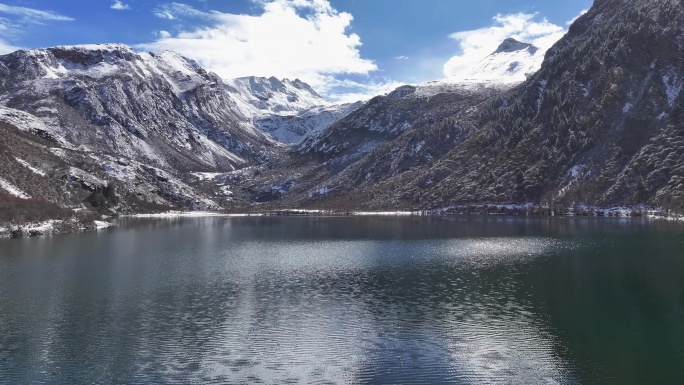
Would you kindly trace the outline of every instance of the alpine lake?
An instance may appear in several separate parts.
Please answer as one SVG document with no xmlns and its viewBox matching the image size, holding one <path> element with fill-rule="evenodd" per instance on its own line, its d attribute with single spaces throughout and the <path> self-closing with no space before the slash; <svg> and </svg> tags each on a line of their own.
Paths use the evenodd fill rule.
<svg viewBox="0 0 684 385">
<path fill-rule="evenodd" d="M 634 218 L 399 216 L 255 216 L 231 217 L 123 218 L 116 222 L 117 227 L 97 232 L 14 240 L 0 240 L 0 384 L 284 384 L 289 383 L 426 384 L 684 384 L 684 223 Z"/>
</svg>

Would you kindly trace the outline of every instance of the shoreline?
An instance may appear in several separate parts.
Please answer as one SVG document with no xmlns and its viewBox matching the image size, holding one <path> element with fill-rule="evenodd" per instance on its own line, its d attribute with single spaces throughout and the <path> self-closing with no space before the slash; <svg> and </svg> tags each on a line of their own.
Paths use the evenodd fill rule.
<svg viewBox="0 0 684 385">
<path fill-rule="evenodd" d="M 315 209 L 284 209 L 256 212 L 232 213 L 217 211 L 169 211 L 157 213 L 146 213 L 121 215 L 115 218 L 163 219 L 168 218 L 197 218 L 220 217 L 229 218 L 283 216 L 322 216 L 397 217 L 420 216 L 426 217 L 433 216 L 483 216 L 506 217 L 546 217 L 569 218 L 575 217 L 614 218 L 639 218 L 653 220 L 662 220 L 678 222 L 684 222 L 684 215 L 669 213 L 663 209 L 648 207 L 624 207 L 602 208 L 585 207 L 577 208 L 551 208 L 547 206 L 521 205 L 469 205 L 455 206 L 439 209 L 409 211 L 405 210 L 389 211 L 346 211 Z M 92 221 L 81 221 L 73 219 L 65 220 L 52 219 L 43 221 L 22 224 L 0 223 L 0 239 L 11 239 L 105 230 L 116 226 L 111 222 L 111 218 Z"/>
</svg>

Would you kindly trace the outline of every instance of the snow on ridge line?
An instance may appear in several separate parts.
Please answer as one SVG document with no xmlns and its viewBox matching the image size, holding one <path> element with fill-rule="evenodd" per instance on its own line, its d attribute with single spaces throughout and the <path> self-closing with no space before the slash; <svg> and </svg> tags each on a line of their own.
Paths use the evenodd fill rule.
<svg viewBox="0 0 684 385">
<path fill-rule="evenodd" d="M 273 77 L 269 78 L 253 77 L 224 79 L 228 91 L 240 110 L 244 115 L 253 119 L 273 115 L 295 115 L 305 110 L 319 106 L 333 105 L 314 92 L 306 83 L 293 81 L 286 79 L 280 80 Z"/>
<path fill-rule="evenodd" d="M 88 44 L 66 45 L 62 45 L 53 47 L 43 48 L 44 49 L 52 49 L 69 50 L 92 51 L 118 51 L 135 52 L 132 47 L 122 43 L 104 43 L 100 44 Z"/>
</svg>

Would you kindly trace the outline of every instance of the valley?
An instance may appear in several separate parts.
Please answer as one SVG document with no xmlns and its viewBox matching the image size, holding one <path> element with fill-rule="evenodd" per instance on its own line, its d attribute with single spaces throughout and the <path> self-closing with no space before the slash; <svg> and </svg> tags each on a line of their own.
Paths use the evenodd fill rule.
<svg viewBox="0 0 684 385">
<path fill-rule="evenodd" d="M 18 51 L 0 57 L 0 216 L 5 235 L 23 224 L 52 220 L 68 221 L 76 228 L 92 228 L 96 218 L 174 210 L 257 213 L 293 209 L 351 211 L 488 212 L 516 214 L 580 213 L 595 215 L 607 212 L 675 216 L 684 213 L 684 127 L 681 120 L 684 82 L 684 12 L 678 0 L 645 1 L 599 0 L 570 26 L 568 33 L 542 56 L 535 46 L 509 38 L 470 70 L 467 77 L 404 86 L 369 100 L 343 104 L 329 102 L 301 80 L 252 77 L 224 79 L 175 52 L 144 53 L 121 44 L 82 45 Z"/>
</svg>

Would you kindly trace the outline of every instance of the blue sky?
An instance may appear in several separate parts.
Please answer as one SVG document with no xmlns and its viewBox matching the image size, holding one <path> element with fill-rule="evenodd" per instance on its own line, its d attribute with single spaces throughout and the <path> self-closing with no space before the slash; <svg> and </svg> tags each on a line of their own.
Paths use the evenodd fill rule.
<svg viewBox="0 0 684 385">
<path fill-rule="evenodd" d="M 402 83 L 417 83 L 453 75 L 485 56 L 504 38 L 512 36 L 547 48 L 564 33 L 568 22 L 592 5 L 593 0 L 483 0 L 471 1 L 449 0 L 178 0 L 174 1 L 152 0 L 0 0 L 0 51 L 7 52 L 17 48 L 34 48 L 61 45 L 116 42 L 128 44 L 141 51 L 176 50 L 226 78 L 251 75 L 300 78 L 332 100 L 351 100 L 363 95 L 385 92 Z"/>
</svg>

